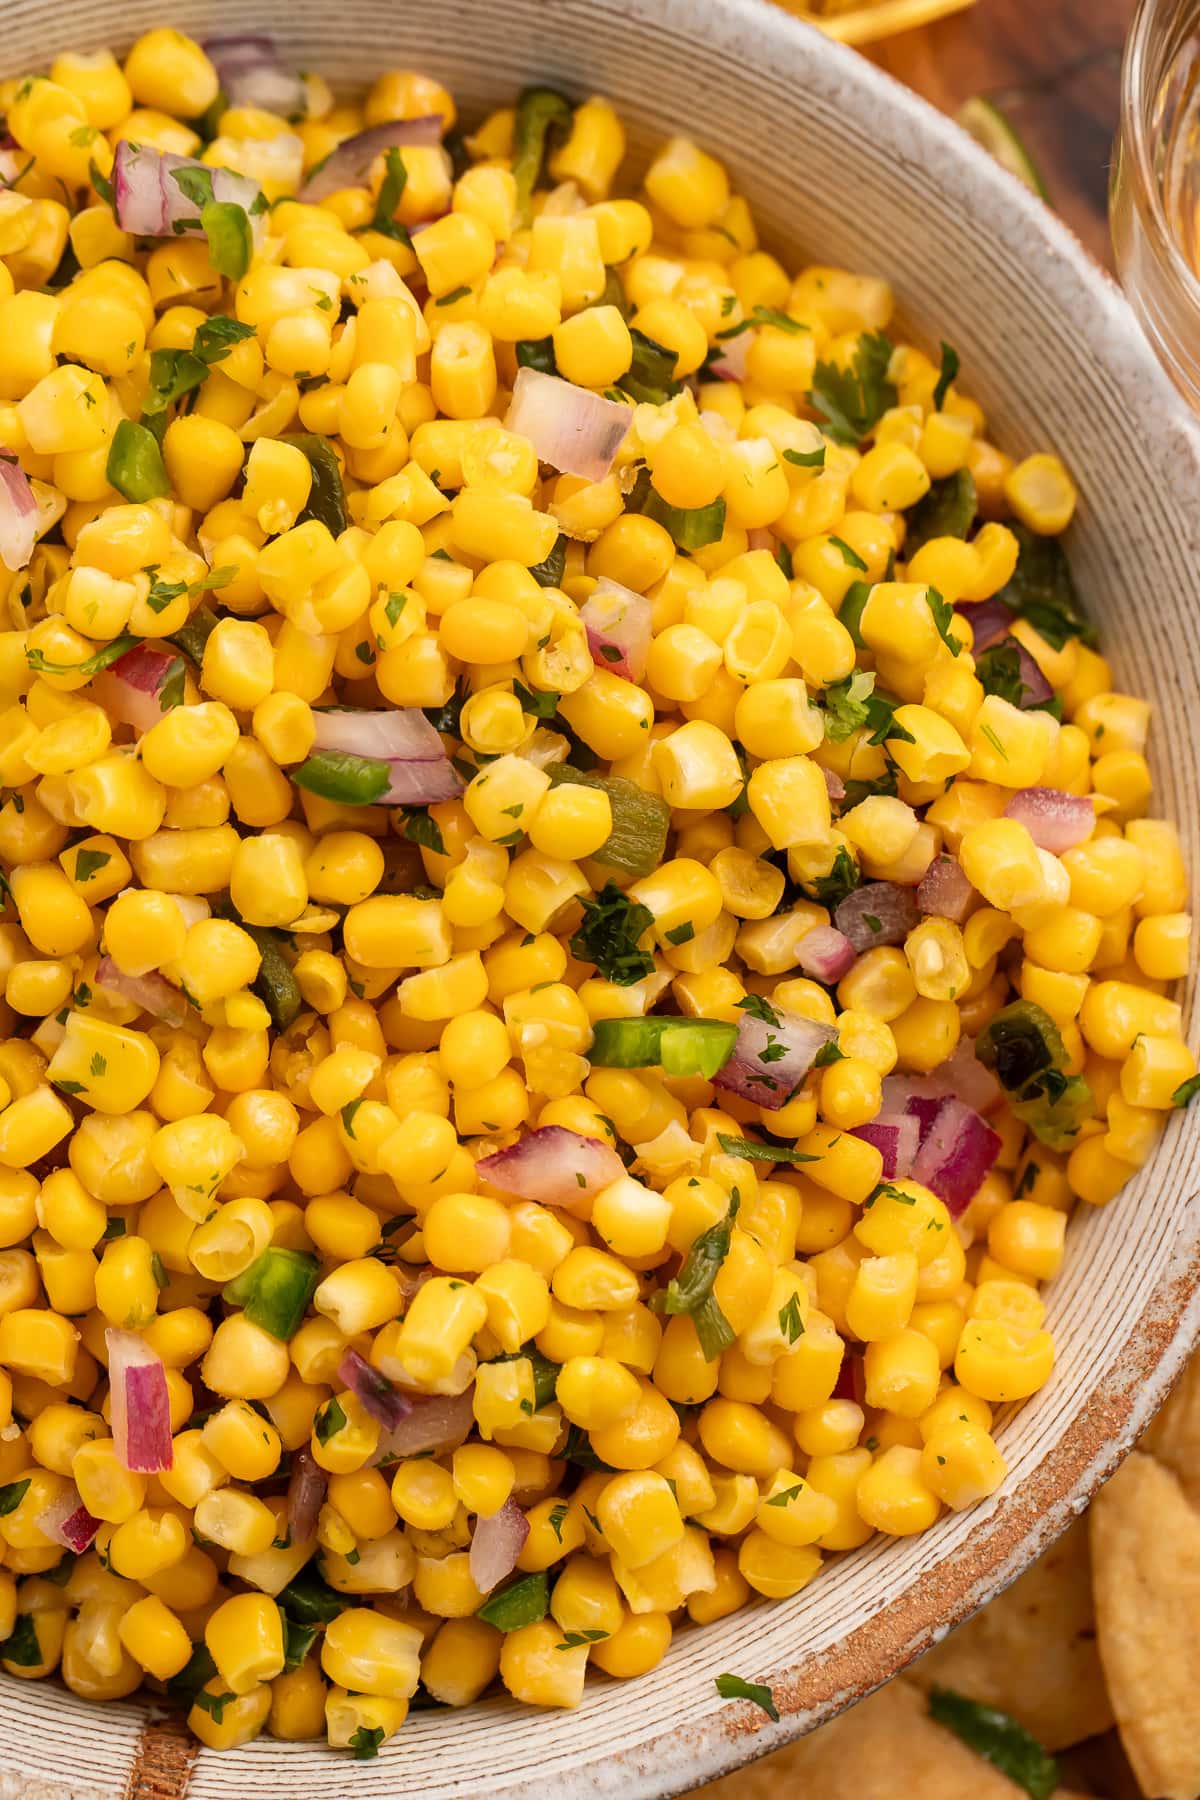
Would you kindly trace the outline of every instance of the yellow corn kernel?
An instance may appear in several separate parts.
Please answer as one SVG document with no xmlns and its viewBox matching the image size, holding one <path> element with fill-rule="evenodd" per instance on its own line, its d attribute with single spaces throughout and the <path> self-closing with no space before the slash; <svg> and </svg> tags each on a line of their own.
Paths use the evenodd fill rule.
<svg viewBox="0 0 1200 1800">
<path fill-rule="evenodd" d="M 238 1594 L 223 1602 L 210 1617 L 205 1627 L 205 1641 L 222 1680 L 234 1695 L 252 1693 L 260 1682 L 270 1681 L 283 1671 L 284 1649 L 281 1613 L 268 1594 Z"/>
<path fill-rule="evenodd" d="M 231 1697 L 220 1705 L 206 1710 L 197 1699 L 188 1714 L 188 1728 L 204 1745 L 217 1750 L 235 1748 L 254 1740 L 266 1722 L 271 1707 L 272 1687 L 265 1683 L 243 1695 Z M 228 1693 L 220 1676 L 215 1676 L 201 1692 L 218 1701 L 223 1690 Z"/>
<path fill-rule="evenodd" d="M 1011 469 L 1004 481 L 1004 494 L 1014 513 L 1031 530 L 1043 535 L 1056 536 L 1066 529 L 1074 513 L 1077 499 L 1076 489 L 1061 461 L 1055 455 L 1037 454 L 1028 457 Z"/>
<path fill-rule="evenodd" d="M 589 1649 L 588 1644 L 564 1648 L 563 1632 L 554 1620 L 545 1619 L 537 1623 L 521 1627 L 504 1635 L 500 1651 L 499 1672 L 504 1685 L 515 1698 L 531 1705 L 573 1707 L 582 1699 Z"/>
<path fill-rule="evenodd" d="M 964 1328 L 955 1359 L 955 1375 L 962 1386 L 980 1398 L 993 1402 L 1025 1398 L 1043 1386 L 1053 1367 L 1055 1352 L 1053 1340 L 1046 1331 L 1009 1326 L 999 1321 L 976 1320 L 968 1322 Z"/>
<path fill-rule="evenodd" d="M 383 1698 L 408 1699 L 415 1690 L 419 1676 L 419 1656 L 423 1634 L 413 1626 L 390 1618 L 368 1607 L 349 1608 L 333 1620 L 323 1636 L 320 1657 L 322 1669 L 331 1680 L 360 1694 Z"/>
<path fill-rule="evenodd" d="M 882 1452 L 859 1479 L 856 1495 L 857 1509 L 865 1524 L 891 1535 L 910 1535 L 926 1529 L 935 1522 L 940 1510 L 938 1496 L 925 1484 L 921 1451 L 902 1445 L 893 1445 Z"/>
<path fill-rule="evenodd" d="M 828 837 L 831 823 L 829 794 L 822 771 L 815 762 L 803 755 L 762 761 L 751 774 L 747 787 L 747 796 L 752 814 L 763 829 L 775 849 L 787 849 L 793 846 L 822 844 Z"/>
<path fill-rule="evenodd" d="M 770 1483 L 757 1506 L 756 1519 L 757 1530 L 774 1543 L 793 1549 L 814 1543 L 833 1527 L 836 1519 L 836 1505 L 830 1497 L 813 1488 L 800 1477 L 781 1471 Z"/>
</svg>

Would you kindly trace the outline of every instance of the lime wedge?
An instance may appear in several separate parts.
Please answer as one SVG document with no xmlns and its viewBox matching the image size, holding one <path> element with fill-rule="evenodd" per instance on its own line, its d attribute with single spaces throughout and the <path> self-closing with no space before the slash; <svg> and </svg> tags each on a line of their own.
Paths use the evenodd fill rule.
<svg viewBox="0 0 1200 1800">
<path fill-rule="evenodd" d="M 1010 121 L 994 104 L 981 96 L 976 96 L 967 101 L 957 115 L 957 123 L 1000 164 L 1043 200 L 1049 201 L 1048 191 L 1038 168 Z"/>
</svg>

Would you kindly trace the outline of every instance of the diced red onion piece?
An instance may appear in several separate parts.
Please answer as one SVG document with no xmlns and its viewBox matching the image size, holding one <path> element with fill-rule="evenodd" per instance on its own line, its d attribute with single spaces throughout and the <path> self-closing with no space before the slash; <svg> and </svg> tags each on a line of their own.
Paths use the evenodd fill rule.
<svg viewBox="0 0 1200 1800">
<path fill-rule="evenodd" d="M 318 709 L 315 713 L 315 749 L 339 751 L 387 761 L 391 766 L 390 783 L 378 803 L 388 805 L 428 804 L 458 797 L 465 785 L 449 760 L 439 733 L 419 709 L 364 710 L 347 708 Z"/>
<path fill-rule="evenodd" d="M 518 371 L 505 421 L 506 429 L 530 441 L 540 461 L 553 468 L 595 482 L 607 476 L 632 421 L 634 408 L 609 400 L 555 376 L 525 366 Z"/>
<path fill-rule="evenodd" d="M 838 1376 L 831 1397 L 850 1400 L 861 1406 L 865 1406 L 865 1369 L 863 1355 L 852 1348 L 844 1346 Z"/>
<path fill-rule="evenodd" d="M 814 925 L 812 930 L 804 933 L 795 956 L 804 973 L 827 986 L 840 980 L 849 969 L 854 967 L 859 955 L 852 942 L 837 929 L 837 925 Z"/>
<path fill-rule="evenodd" d="M 957 860 L 944 853 L 934 857 L 916 889 L 916 904 L 921 914 L 942 917 L 960 924 L 965 917 L 976 893 Z"/>
<path fill-rule="evenodd" d="M 395 1428 L 412 1410 L 412 1403 L 386 1376 L 376 1369 L 355 1349 L 347 1347 L 338 1368 L 338 1379 L 355 1393 L 364 1410 L 388 1429 Z"/>
<path fill-rule="evenodd" d="M 999 1154 L 1003 1141 L 980 1115 L 952 1095 L 944 1100 L 912 1165 L 912 1179 L 926 1186 L 944 1202 L 952 1216 L 957 1218 L 965 1211 Z"/>
<path fill-rule="evenodd" d="M 818 925 L 804 936 L 796 950 L 797 961 L 804 974 L 825 985 L 830 985 L 840 980 L 854 964 L 857 954 L 852 943 L 842 932 L 832 925 Z"/>
<path fill-rule="evenodd" d="M 118 224 L 136 237 L 166 237 L 180 235 L 203 235 L 199 208 L 174 179 L 175 170 L 196 169 L 211 177 L 214 201 L 239 205 L 246 211 L 257 238 L 262 235 L 262 213 L 251 210 L 262 196 L 259 184 L 226 168 L 208 166 L 195 159 L 120 140 L 116 148 L 112 179 Z"/>
<path fill-rule="evenodd" d="M 123 229 L 139 236 L 159 237 L 169 231 L 170 224 L 164 189 L 164 169 L 161 155 L 157 151 L 121 140 L 116 147 L 112 176 L 117 220 Z M 186 198 L 180 193 L 181 202 Z"/>
<path fill-rule="evenodd" d="M 625 1168 L 616 1150 L 602 1141 L 556 1124 L 535 1128 L 516 1143 L 479 1160 L 475 1169 L 489 1184 L 503 1192 L 572 1212 L 579 1212 L 592 1195 L 624 1176 Z"/>
<path fill-rule="evenodd" d="M 424 805 L 454 799 L 464 792 L 466 785 L 444 753 L 440 761 L 394 761 L 390 763 L 390 782 L 378 804 L 387 805 Z"/>
<path fill-rule="evenodd" d="M 906 1116 L 910 1117 L 916 1122 L 918 1129 L 918 1146 L 923 1145 L 941 1109 L 945 1095 L 940 1095 L 935 1098 L 915 1094 L 910 1096 L 906 1104 Z"/>
<path fill-rule="evenodd" d="M 129 685 L 142 692 L 157 694 L 177 654 L 144 642 L 135 646 L 115 661 L 105 673 L 112 673 Z"/>
<path fill-rule="evenodd" d="M 1094 802 L 1090 796 L 1080 796 L 1045 787 L 1032 787 L 1016 792 L 1005 807 L 1005 816 L 1025 825 L 1038 847 L 1057 855 L 1086 841 L 1093 833 L 1095 822 Z"/>
<path fill-rule="evenodd" d="M 580 620 L 585 627 L 593 660 L 597 667 L 634 682 L 640 681 L 644 675 L 652 630 L 652 607 L 649 599 L 603 576 L 580 610 Z"/>
<path fill-rule="evenodd" d="M 171 1469 L 174 1464 L 169 1399 L 165 1370 L 161 1357 L 135 1333 L 111 1327 L 105 1333 L 109 1362 L 111 1425 L 118 1460 L 131 1472 L 156 1473 Z"/>
<path fill-rule="evenodd" d="M 978 653 L 1008 633 L 1014 621 L 1014 613 L 995 597 L 982 602 L 960 605 L 961 614 L 971 626 L 974 636 L 973 650 Z"/>
<path fill-rule="evenodd" d="M 294 1454 L 287 1493 L 287 1516 L 290 1535 L 294 1544 L 305 1544 L 314 1537 L 320 1510 L 324 1502 L 328 1483 L 328 1474 L 316 1462 L 308 1447 L 304 1446 Z"/>
<path fill-rule="evenodd" d="M 172 666 L 178 659 L 175 653 L 144 643 L 134 647 L 94 678 L 92 684 L 92 695 L 111 717 L 130 726 L 139 733 L 147 731 L 162 718 L 158 694 Z"/>
<path fill-rule="evenodd" d="M 222 92 L 230 106 L 259 108 L 289 119 L 302 118 L 307 111 L 307 91 L 301 76 L 286 67 L 279 55 L 273 38 L 266 35 L 221 35 L 204 40 L 203 47 L 217 71 Z"/>
<path fill-rule="evenodd" d="M 437 1271 L 431 1265 L 425 1264 L 420 1265 L 397 1262 L 392 1265 L 392 1272 L 402 1297 L 406 1309 L 423 1286 L 436 1275 Z M 403 1240 L 399 1238 L 392 1238 L 395 1244 Z M 412 1225 L 417 1228 L 415 1218 Z"/>
<path fill-rule="evenodd" d="M 846 788 L 843 779 L 836 773 L 826 768 L 822 768 L 822 773 L 831 803 L 838 806 L 846 798 Z"/>
<path fill-rule="evenodd" d="M 45 1508 L 36 1518 L 35 1523 L 42 1532 L 69 1551 L 80 1555 L 90 1547 L 101 1522 L 92 1516 L 83 1504 L 73 1482 L 64 1494 Z"/>
<path fill-rule="evenodd" d="M 399 708 L 383 710 L 365 710 L 332 707 L 313 710 L 316 750 L 336 750 L 367 757 L 389 760 L 444 760 L 445 750 L 440 735 L 421 710 L 416 708 Z"/>
<path fill-rule="evenodd" d="M 718 355 L 708 363 L 707 374 L 718 379 L 741 382 L 745 381 L 747 373 L 747 354 L 756 333 L 747 330 L 721 343 Z"/>
<path fill-rule="evenodd" d="M 849 940 L 857 952 L 862 953 L 874 947 L 900 944 L 919 921 L 920 916 L 912 890 L 890 882 L 871 882 L 854 890 L 839 903 L 834 913 L 834 924 Z"/>
<path fill-rule="evenodd" d="M 922 1122 L 922 1139 L 942 1100 L 955 1095 L 973 1109 L 982 1113 L 992 1110 L 1003 1098 L 1003 1090 L 994 1075 L 975 1057 L 973 1039 L 961 1038 L 952 1056 L 929 1076 L 889 1075 L 882 1082 L 882 1109 L 888 1116 L 908 1110 Z"/>
<path fill-rule="evenodd" d="M 474 1425 L 473 1382 L 463 1393 L 455 1395 L 436 1395 L 425 1398 L 414 1397 L 412 1411 L 395 1427 L 382 1434 L 377 1454 L 379 1458 L 391 1454 L 403 1457 L 430 1451 L 437 1453 L 457 1447 L 465 1441 Z"/>
<path fill-rule="evenodd" d="M 92 1516 L 80 1500 L 68 1517 L 61 1521 L 60 1538 L 66 1548 L 78 1555 L 86 1551 L 94 1540 L 101 1521 Z"/>
<path fill-rule="evenodd" d="M 971 1108 L 984 1114 L 994 1108 L 1004 1100 L 1004 1091 L 996 1076 L 977 1058 L 973 1039 L 961 1038 L 952 1055 L 943 1066 L 949 1078 L 948 1084 L 949 1090 Z"/>
<path fill-rule="evenodd" d="M 433 146 L 440 144 L 445 123 L 441 113 L 412 119 L 387 121 L 346 138 L 312 171 L 297 197 L 302 203 L 311 204 L 345 188 L 365 186 L 374 160 L 390 147 Z"/>
<path fill-rule="evenodd" d="M 917 1119 L 907 1113 L 885 1115 L 881 1114 L 875 1119 L 852 1129 L 852 1134 L 877 1148 L 883 1157 L 882 1178 L 889 1181 L 903 1178 L 909 1175 L 918 1148 L 920 1132 Z"/>
<path fill-rule="evenodd" d="M 7 460 L 12 453 L 0 447 L 0 562 L 12 573 L 28 566 L 36 542 L 39 511 L 28 477 L 15 461 Z"/>
<path fill-rule="evenodd" d="M 1018 703 L 1021 709 L 1030 710 L 1054 696 L 1054 689 L 1029 651 L 1018 639 L 1011 635 L 1000 641 L 1001 647 L 1012 645 L 1017 653 L 1019 677 L 1023 690 Z"/>
<path fill-rule="evenodd" d="M 188 1004 L 182 993 L 160 974 L 128 975 L 111 958 L 106 956 L 97 965 L 94 978 L 97 984 L 119 995 L 146 1012 L 174 1027 L 182 1026 L 188 1015 Z"/>
<path fill-rule="evenodd" d="M 774 1025 L 747 1012 L 740 1015 L 738 1034 L 730 1057 L 713 1079 L 715 1086 L 771 1111 L 781 1108 L 806 1076 L 820 1050 L 837 1036 L 836 1028 L 780 1008 L 774 1008 L 779 1023 Z"/>
<path fill-rule="evenodd" d="M 946 1094 L 948 1086 L 946 1082 L 938 1083 L 931 1077 L 892 1074 L 884 1077 L 881 1086 L 881 1112 L 890 1117 L 907 1110 L 909 1099 L 926 1093 L 940 1101 Z"/>
<path fill-rule="evenodd" d="M 529 1522 L 516 1501 L 510 1497 L 496 1513 L 477 1518 L 469 1553 L 469 1573 L 474 1584 L 481 1593 L 488 1593 L 515 1568 L 519 1555 L 530 1532 Z"/>
</svg>

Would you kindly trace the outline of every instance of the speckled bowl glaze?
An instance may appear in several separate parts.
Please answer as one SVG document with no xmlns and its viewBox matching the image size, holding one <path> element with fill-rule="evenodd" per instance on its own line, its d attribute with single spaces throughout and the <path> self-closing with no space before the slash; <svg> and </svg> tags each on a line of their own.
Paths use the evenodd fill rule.
<svg viewBox="0 0 1200 1800">
<path fill-rule="evenodd" d="M 1083 498 L 1069 539 L 1075 571 L 1124 684 L 1153 698 L 1160 805 L 1183 824 L 1194 880 L 1200 783 L 1200 639 L 1195 602 L 1200 570 L 1200 434 L 1157 365 L 1119 293 L 1054 217 L 937 114 L 854 55 L 762 0 L 304 0 L 257 10 L 245 0 L 4 0 L 0 66 L 5 74 L 45 65 L 58 47 L 124 46 L 150 24 L 173 22 L 196 33 L 270 25 L 299 64 L 351 84 L 396 64 L 429 69 L 453 89 L 468 121 L 530 79 L 610 96 L 627 119 L 636 153 L 667 132 L 690 131 L 722 155 L 753 204 L 765 239 L 791 260 L 825 259 L 888 275 L 918 333 L 953 342 L 999 441 L 1017 452 L 1049 443 L 1071 464 Z M 1174 1119 L 1155 1157 L 1113 1205 L 1073 1221 L 1065 1269 L 1048 1295 L 1060 1360 L 1050 1386 L 1000 1426 L 1010 1477 L 992 1501 L 911 1540 L 881 1541 L 833 1560 L 808 1590 L 785 1604 L 753 1606 L 710 1628 L 682 1630 L 663 1664 L 644 1680 L 617 1684 L 595 1676 L 578 1711 L 536 1713 L 495 1698 L 463 1712 L 417 1713 L 376 1761 L 356 1765 L 324 1748 L 270 1740 L 219 1756 L 200 1750 L 147 1702 L 96 1708 L 50 1684 L 0 1680 L 0 1800 L 320 1800 L 351 1792 L 357 1800 L 667 1796 L 724 1773 L 810 1729 L 888 1678 L 1017 1575 L 1082 1508 L 1159 1406 L 1200 1329 L 1200 1111 Z M 717 1699 L 712 1678 L 724 1670 L 772 1683 L 783 1718 Z"/>
</svg>

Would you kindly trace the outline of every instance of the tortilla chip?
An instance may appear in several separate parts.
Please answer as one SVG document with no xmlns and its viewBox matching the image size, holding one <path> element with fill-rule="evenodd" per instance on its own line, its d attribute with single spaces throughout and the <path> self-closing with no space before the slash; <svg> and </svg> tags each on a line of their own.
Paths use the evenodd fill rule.
<svg viewBox="0 0 1200 1800">
<path fill-rule="evenodd" d="M 1200 1520 L 1176 1476 L 1149 1456 L 1134 1452 L 1093 1502 L 1090 1525 L 1099 1650 L 1121 1739 L 1143 1792 L 1160 1800 L 1194 1800 L 1200 1788 Z"/>
<path fill-rule="evenodd" d="M 1065 1752 L 1062 1758 L 1065 1771 L 1074 1786 L 1089 1795 L 1104 1796 L 1104 1800 L 1145 1800 L 1130 1766 L 1116 1727 Z"/>
<path fill-rule="evenodd" d="M 926 1695 L 901 1678 L 795 1744 L 698 1791 L 697 1800 L 777 1800 L 782 1796 L 810 1796 L 812 1800 L 895 1800 L 901 1795 L 919 1796 L 919 1800 L 1024 1800 L 1023 1791 L 928 1715 Z M 1072 1800 L 1067 1791 L 1059 1788 L 1053 1800 Z"/>
<path fill-rule="evenodd" d="M 927 1690 L 938 1684 L 1011 1714 L 1049 1750 L 1056 1751 L 1108 1730 L 1113 1723 L 1097 1649 L 1086 1522 L 1080 1520 L 1017 1581 L 916 1664 L 906 1677 Z"/>
<path fill-rule="evenodd" d="M 1167 1402 L 1141 1440 L 1140 1448 L 1151 1452 L 1177 1476 L 1190 1502 L 1200 1508 L 1200 1351 L 1192 1358 Z"/>
</svg>

